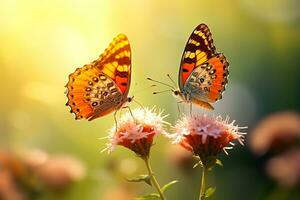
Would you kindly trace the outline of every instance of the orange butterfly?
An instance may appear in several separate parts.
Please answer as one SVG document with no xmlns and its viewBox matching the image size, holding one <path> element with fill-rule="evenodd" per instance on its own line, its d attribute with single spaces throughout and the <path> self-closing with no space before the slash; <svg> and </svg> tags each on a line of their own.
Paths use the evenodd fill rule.
<svg viewBox="0 0 300 200">
<path fill-rule="evenodd" d="M 123 107 L 125 103 L 129 102 L 133 99 L 128 96 L 131 78 L 131 51 L 128 39 L 124 34 L 120 34 L 116 37 L 115 37 L 109 46 L 99 58 L 89 64 L 85 65 L 81 68 L 77 68 L 74 73 L 69 75 L 69 80 L 66 86 L 67 88 L 67 92 L 68 102 L 65 104 L 71 108 L 71 113 L 75 113 L 75 119 L 80 119 L 84 118 L 89 120 L 89 121 L 111 113 L 118 110 Z"/>
<path fill-rule="evenodd" d="M 182 101 L 179 102 L 193 103 L 199 106 L 209 109 L 214 109 L 211 104 L 222 98 L 222 93 L 225 89 L 225 85 L 228 83 L 227 78 L 229 73 L 228 68 L 229 64 L 222 53 L 217 53 L 213 42 L 212 35 L 207 25 L 203 24 L 199 24 L 194 30 L 190 36 L 185 47 L 181 60 L 178 79 L 179 89 L 175 89 L 174 87 L 164 83 L 163 84 L 172 87 L 172 91 L 175 96 L 179 96 Z M 176 85 L 169 75 L 168 75 L 172 82 Z M 155 81 L 154 79 L 148 78 L 150 80 Z"/>
</svg>

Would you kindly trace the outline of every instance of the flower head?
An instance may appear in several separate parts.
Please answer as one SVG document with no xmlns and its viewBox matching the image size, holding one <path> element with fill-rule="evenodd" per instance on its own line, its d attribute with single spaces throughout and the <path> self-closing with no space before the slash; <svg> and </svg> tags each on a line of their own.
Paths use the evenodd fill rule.
<svg viewBox="0 0 300 200">
<path fill-rule="evenodd" d="M 56 156 L 51 156 L 46 162 L 41 165 L 36 167 L 36 171 L 37 175 L 43 183 L 51 188 L 61 190 L 59 189 L 64 189 L 71 184 L 84 178 L 86 172 L 85 167 L 81 161 L 73 157 L 66 155 L 54 155 Z"/>
<path fill-rule="evenodd" d="M 122 200 L 130 200 L 134 199 L 134 193 L 131 188 L 128 188 L 124 186 L 118 186 L 120 187 L 112 188 L 106 191 L 102 194 L 100 199 L 103 200 L 109 200 L 113 199 Z"/>
<path fill-rule="evenodd" d="M 202 162 L 206 160 L 211 158 L 215 158 L 218 153 L 223 150 L 227 153 L 225 149 L 230 149 L 233 147 L 228 147 L 229 144 L 234 145 L 233 141 L 236 140 L 243 144 L 244 138 L 244 134 L 239 131 L 244 127 L 239 127 L 234 124 L 235 120 L 229 123 L 229 117 L 223 120 L 220 116 L 216 118 L 205 115 L 195 115 L 191 117 L 185 116 L 181 119 L 176 122 L 175 129 L 176 133 L 171 136 L 174 144 L 179 144 L 187 150 L 192 152 L 201 158 Z"/>
<path fill-rule="evenodd" d="M 277 156 L 270 159 L 267 163 L 266 170 L 267 170 L 267 174 L 282 186 L 291 187 L 296 186 L 300 184 L 300 150 L 298 149 L 292 149 Z"/>
<path fill-rule="evenodd" d="M 281 113 L 276 113 L 269 116 L 263 119 L 254 130 L 250 138 L 250 146 L 253 152 L 258 155 L 262 155 L 270 151 L 274 152 L 280 152 L 288 147 L 292 146 L 300 140 L 300 117 L 299 113 L 291 112 L 279 112 Z"/>
<path fill-rule="evenodd" d="M 146 109 L 137 108 L 132 113 L 127 113 L 123 115 L 117 124 L 118 128 L 113 127 L 110 132 L 109 139 L 109 143 L 107 144 L 107 148 L 108 152 L 112 152 L 117 144 L 125 147 L 133 151 L 138 155 L 142 157 L 147 157 L 149 154 L 150 148 L 153 142 L 153 139 L 155 135 L 159 134 L 164 132 L 163 124 L 166 123 L 162 120 L 167 116 L 162 116 L 162 112 L 155 114 L 154 109 L 150 109 L 144 108 Z"/>
</svg>

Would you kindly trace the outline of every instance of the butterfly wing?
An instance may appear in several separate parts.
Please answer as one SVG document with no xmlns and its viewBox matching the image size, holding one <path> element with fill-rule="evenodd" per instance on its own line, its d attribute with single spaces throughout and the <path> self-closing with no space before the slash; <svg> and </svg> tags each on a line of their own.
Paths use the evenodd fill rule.
<svg viewBox="0 0 300 200">
<path fill-rule="evenodd" d="M 196 102 L 200 100 L 201 101 L 212 103 L 222 98 L 222 93 L 225 89 L 227 82 L 227 78 L 229 73 L 228 68 L 229 64 L 223 54 L 218 54 L 207 61 L 199 66 L 195 68 L 188 78 L 184 87 L 184 89 L 188 91 L 191 95 L 191 100 Z"/>
<path fill-rule="evenodd" d="M 130 85 L 131 73 L 131 54 L 129 42 L 126 36 L 120 33 L 112 42 L 109 46 L 99 58 L 91 63 L 75 70 L 75 72 L 69 75 L 69 81 L 66 86 L 67 88 L 67 93 L 68 101 L 66 105 L 70 106 L 72 113 L 75 113 L 75 118 L 80 119 L 84 118 L 90 120 L 103 116 L 112 112 L 122 106 L 122 104 L 126 101 Z"/>
<path fill-rule="evenodd" d="M 216 52 L 216 49 L 213 43 L 212 35 L 207 25 L 203 24 L 199 24 L 192 33 L 187 43 L 182 57 L 179 74 L 179 86 L 182 93 L 188 93 L 190 98 L 192 102 L 210 109 L 214 108 L 208 103 L 212 103 L 222 98 L 222 93 L 225 89 L 225 86 L 227 82 L 227 78 L 229 73 L 228 70 L 229 63 L 227 61 L 224 55 Z"/>
<path fill-rule="evenodd" d="M 94 62 L 94 65 L 109 77 L 114 80 L 114 81 L 126 97 L 129 91 L 131 78 L 131 51 L 129 41 L 125 34 L 119 34 L 113 41 L 100 57 L 99 59 Z"/>
<path fill-rule="evenodd" d="M 189 76 L 195 68 L 205 62 L 216 54 L 216 49 L 213 43 L 212 35 L 207 25 L 203 24 L 199 24 L 194 30 L 190 36 L 185 47 L 182 57 L 180 65 L 178 81 L 179 81 L 179 87 L 182 92 L 185 83 Z"/>
</svg>

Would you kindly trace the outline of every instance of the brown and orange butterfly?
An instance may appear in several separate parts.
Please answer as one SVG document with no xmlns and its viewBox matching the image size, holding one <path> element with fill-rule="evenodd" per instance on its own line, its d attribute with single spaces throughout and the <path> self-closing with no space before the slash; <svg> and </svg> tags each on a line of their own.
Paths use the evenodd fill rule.
<svg viewBox="0 0 300 200">
<path fill-rule="evenodd" d="M 84 118 L 88 120 L 92 120 L 116 111 L 123 107 L 126 102 L 130 102 L 132 98 L 128 96 L 131 78 L 131 51 L 128 39 L 124 34 L 120 34 L 114 38 L 110 45 L 98 59 L 80 68 L 77 68 L 74 73 L 69 75 L 69 80 L 66 86 L 67 88 L 67 94 L 68 102 L 65 104 L 71 108 L 71 113 L 75 113 L 75 119 L 80 119 Z"/>
<path fill-rule="evenodd" d="M 227 78 L 229 73 L 228 68 L 229 64 L 223 54 L 217 52 L 213 42 L 212 35 L 207 25 L 203 24 L 199 24 L 194 30 L 190 36 L 185 47 L 180 64 L 179 74 L 178 78 L 179 90 L 167 84 L 162 83 L 171 87 L 174 95 L 179 96 L 181 100 L 179 103 L 184 102 L 197 105 L 209 109 L 214 109 L 211 104 L 222 98 L 222 93 L 225 89 L 225 85 L 227 84 Z M 148 78 L 150 80 L 154 80 L 149 78 Z"/>
</svg>

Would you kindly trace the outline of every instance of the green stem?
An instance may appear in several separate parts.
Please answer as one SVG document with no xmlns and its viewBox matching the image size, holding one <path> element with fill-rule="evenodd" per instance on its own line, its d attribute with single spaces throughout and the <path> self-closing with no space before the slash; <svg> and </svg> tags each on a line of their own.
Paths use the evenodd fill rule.
<svg viewBox="0 0 300 200">
<path fill-rule="evenodd" d="M 204 163 L 202 168 L 203 168 L 202 174 L 201 185 L 199 200 L 205 200 L 206 184 L 207 173 L 208 171 L 207 167 L 206 167 Z"/>
<path fill-rule="evenodd" d="M 149 161 L 149 157 L 145 157 L 147 158 L 144 158 L 145 163 L 148 171 L 148 173 L 151 179 L 152 184 L 153 184 L 160 196 L 160 199 L 162 200 L 166 200 L 166 199 L 162 191 L 161 192 L 161 188 L 153 172 Z"/>
</svg>

